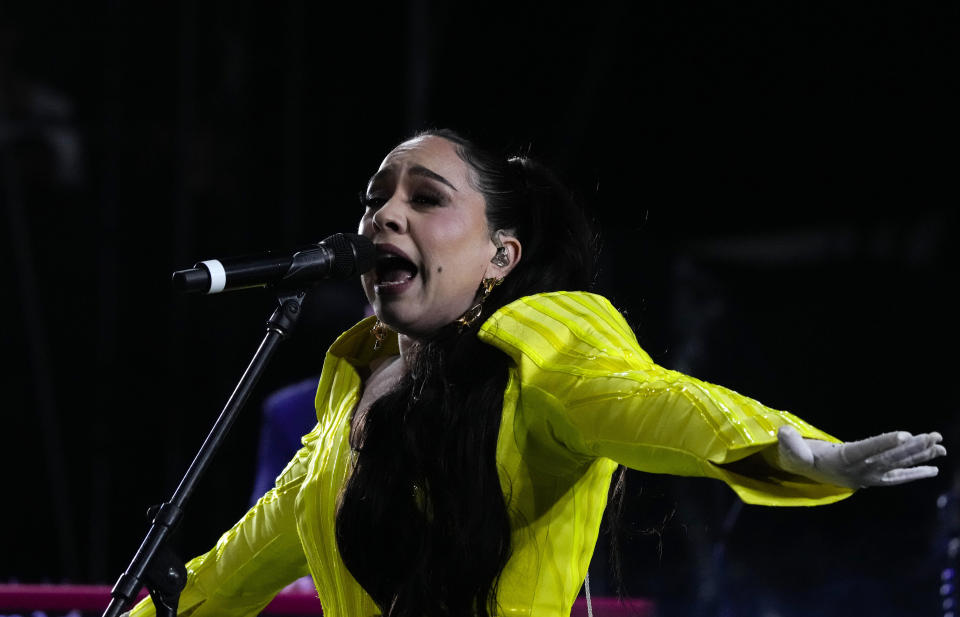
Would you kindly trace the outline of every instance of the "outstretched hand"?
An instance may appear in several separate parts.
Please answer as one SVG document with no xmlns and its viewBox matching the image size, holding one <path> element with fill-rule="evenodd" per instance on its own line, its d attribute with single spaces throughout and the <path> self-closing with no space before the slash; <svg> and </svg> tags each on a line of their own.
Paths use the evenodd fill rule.
<svg viewBox="0 0 960 617">
<path fill-rule="evenodd" d="M 947 452 L 941 444 L 942 436 L 936 432 L 914 435 L 904 431 L 886 433 L 855 442 L 836 443 L 804 438 L 792 426 L 784 426 L 779 429 L 778 459 L 781 467 L 787 471 L 804 476 L 819 482 L 852 488 L 896 485 L 923 478 L 936 476 L 939 470 L 935 465 L 919 465 Z"/>
</svg>

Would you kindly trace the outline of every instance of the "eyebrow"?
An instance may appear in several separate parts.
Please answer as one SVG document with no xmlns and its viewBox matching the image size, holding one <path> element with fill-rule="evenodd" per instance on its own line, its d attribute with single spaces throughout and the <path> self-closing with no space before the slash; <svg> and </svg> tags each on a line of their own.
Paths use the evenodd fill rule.
<svg viewBox="0 0 960 617">
<path fill-rule="evenodd" d="M 444 177 L 421 165 L 413 165 L 408 172 L 411 175 L 425 177 L 442 183 L 458 193 L 458 189 Z M 367 184 L 368 188 L 385 176 L 395 173 L 393 169 L 388 167 L 381 170 L 371 177 Z"/>
<path fill-rule="evenodd" d="M 409 173 L 410 175 L 414 175 L 426 177 L 442 183 L 446 185 L 454 191 L 458 191 L 447 179 L 425 167 L 420 165 L 416 165 L 410 168 Z"/>
</svg>

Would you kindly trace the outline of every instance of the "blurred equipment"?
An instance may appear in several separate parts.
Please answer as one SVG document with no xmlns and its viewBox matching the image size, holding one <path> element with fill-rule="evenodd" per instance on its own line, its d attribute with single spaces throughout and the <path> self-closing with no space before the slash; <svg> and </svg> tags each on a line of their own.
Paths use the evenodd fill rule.
<svg viewBox="0 0 960 617">
<path fill-rule="evenodd" d="M 937 546 L 938 550 L 941 554 L 941 560 L 939 588 L 941 613 L 943 617 L 955 617 L 958 613 L 958 601 L 960 597 L 958 593 L 958 569 L 960 553 L 960 476 L 955 476 L 952 488 L 947 492 L 940 495 L 937 500 L 939 532 Z"/>
</svg>

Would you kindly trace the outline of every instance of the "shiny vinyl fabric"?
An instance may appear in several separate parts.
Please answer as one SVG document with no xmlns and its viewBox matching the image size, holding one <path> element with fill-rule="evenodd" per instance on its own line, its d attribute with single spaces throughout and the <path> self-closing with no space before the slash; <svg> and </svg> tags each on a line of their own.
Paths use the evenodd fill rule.
<svg viewBox="0 0 960 617">
<path fill-rule="evenodd" d="M 735 392 L 655 365 L 639 346 L 630 327 L 604 297 L 582 292 L 555 292 L 522 298 L 500 309 L 483 324 L 477 336 L 512 357 L 497 450 L 501 481 L 513 524 L 513 551 L 497 589 L 501 616 L 567 617 L 586 573 L 597 538 L 612 473 L 619 462 L 640 471 L 717 478 L 727 483 L 747 503 L 771 505 L 812 505 L 830 503 L 852 494 L 850 489 L 816 484 L 770 467 L 762 451 L 776 442 L 776 428 L 789 423 L 807 438 L 838 441 L 789 413 L 773 410 Z M 343 334 L 327 352 L 316 400 L 318 423 L 272 488 L 208 553 L 188 562 L 189 583 L 181 598 L 180 614 L 255 616 L 284 585 L 309 572 L 313 578 L 326 615 L 330 617 L 368 617 L 380 611 L 346 569 L 337 550 L 334 529 L 337 497 L 351 468 L 350 421 L 362 384 L 356 367 L 366 367 L 373 359 L 398 353 L 396 336 L 375 353 L 370 335 L 371 317 Z M 148 598 L 131 613 L 135 617 L 154 615 Z M 756 453 L 749 466 L 734 463 Z"/>
</svg>

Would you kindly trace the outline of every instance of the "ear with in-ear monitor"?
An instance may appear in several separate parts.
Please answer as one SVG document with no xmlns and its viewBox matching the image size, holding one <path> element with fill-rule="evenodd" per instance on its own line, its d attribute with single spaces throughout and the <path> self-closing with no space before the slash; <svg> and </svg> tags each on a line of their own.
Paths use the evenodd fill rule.
<svg viewBox="0 0 960 617">
<path fill-rule="evenodd" d="M 506 250 L 500 238 L 502 230 L 498 230 L 493 236 L 492 240 L 497 248 L 495 255 L 490 261 L 495 265 L 499 267 L 506 267 L 510 262 L 510 260 Z"/>
</svg>

